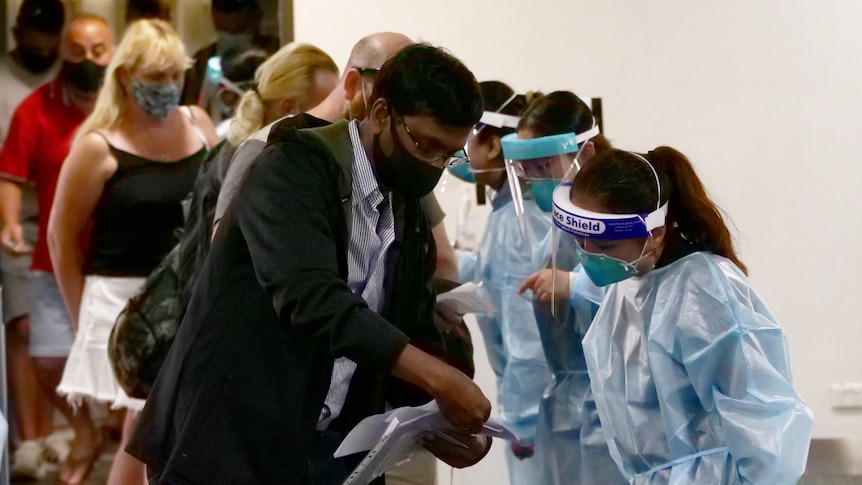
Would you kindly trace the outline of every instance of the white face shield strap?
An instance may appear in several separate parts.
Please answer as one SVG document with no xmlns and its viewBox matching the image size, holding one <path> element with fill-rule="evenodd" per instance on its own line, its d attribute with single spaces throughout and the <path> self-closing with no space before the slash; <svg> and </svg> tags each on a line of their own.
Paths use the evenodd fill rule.
<svg viewBox="0 0 862 485">
<path fill-rule="evenodd" d="M 501 111 L 513 101 L 518 95 L 517 93 L 513 93 L 506 101 L 501 104 L 499 108 L 494 111 L 484 111 L 482 116 L 477 126 L 473 130 L 472 136 L 476 136 L 486 126 L 493 126 L 497 128 L 507 128 L 516 129 L 520 121 L 520 117 L 501 113 Z"/>
<path fill-rule="evenodd" d="M 509 128 L 516 129 L 521 117 L 494 112 L 485 111 L 480 120 L 481 125 L 488 125 L 500 128 Z"/>
</svg>

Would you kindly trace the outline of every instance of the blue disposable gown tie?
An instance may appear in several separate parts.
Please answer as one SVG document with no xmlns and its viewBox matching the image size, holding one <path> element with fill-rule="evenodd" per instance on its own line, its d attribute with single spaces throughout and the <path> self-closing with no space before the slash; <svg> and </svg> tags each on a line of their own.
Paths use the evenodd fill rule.
<svg viewBox="0 0 862 485">
<path fill-rule="evenodd" d="M 586 359 L 604 433 L 610 446 L 610 452 L 632 484 L 795 484 L 804 471 L 813 422 L 811 411 L 791 385 L 790 357 L 784 334 L 743 273 L 731 261 L 708 252 L 695 252 L 657 270 L 611 285 L 584 341 Z"/>
<path fill-rule="evenodd" d="M 571 288 L 569 301 L 557 302 L 553 315 L 548 304 L 535 302 L 534 307 L 545 354 L 553 375 L 553 381 L 546 391 L 541 404 L 536 435 L 536 449 L 542 451 L 545 464 L 538 485 L 621 485 L 627 483 L 610 455 L 591 390 L 582 344 L 582 340 L 587 332 L 605 294 L 605 289 L 594 286 L 581 268 L 577 266 Z M 574 248 L 566 245 L 572 240 L 557 232 L 557 241 L 552 244 L 550 232 L 535 253 L 534 264 L 537 268 L 550 265 L 550 249 L 554 244 L 558 245 L 556 268 L 572 268 L 579 264 Z"/>
<path fill-rule="evenodd" d="M 518 296 L 518 289 L 525 279 L 534 272 L 531 253 L 551 225 L 550 214 L 543 213 L 532 199 L 525 199 L 525 235 L 521 234 L 517 217 L 508 187 L 504 187 L 494 200 L 472 274 L 462 274 L 461 281 L 480 282 L 497 310 L 496 314 L 481 314 L 477 317 L 492 368 L 497 378 L 500 414 L 504 422 L 519 436 L 522 445 L 533 445 L 535 436 L 537 416 L 542 395 L 551 378 L 539 335 L 529 294 Z M 537 449 L 533 457 L 522 460 L 515 458 L 508 446 L 506 452 L 511 484 L 537 485 L 536 479 L 542 468 L 542 451 Z M 463 268 L 470 268 L 469 264 L 462 264 Z"/>
</svg>

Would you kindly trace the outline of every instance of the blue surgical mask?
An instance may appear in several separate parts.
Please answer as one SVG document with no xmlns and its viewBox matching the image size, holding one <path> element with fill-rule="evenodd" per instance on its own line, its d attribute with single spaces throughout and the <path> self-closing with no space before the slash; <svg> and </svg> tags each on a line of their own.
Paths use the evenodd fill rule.
<svg viewBox="0 0 862 485">
<path fill-rule="evenodd" d="M 625 280 L 639 273 L 637 266 L 645 256 L 646 242 L 641 254 L 635 261 L 628 262 L 603 254 L 590 253 L 581 248 L 579 244 L 575 247 L 584 270 L 591 281 L 598 287 L 602 287 Z"/>
<path fill-rule="evenodd" d="M 160 84 L 156 83 L 150 84 L 136 80 L 132 80 L 130 92 L 133 98 L 142 110 L 154 118 L 161 120 L 165 119 L 179 103 L 182 89 L 182 84 Z"/>
<path fill-rule="evenodd" d="M 561 181 L 558 179 L 552 179 L 529 179 L 528 182 L 536 202 L 540 209 L 544 212 L 548 213 L 552 212 L 553 206 L 553 194 L 554 190 Z"/>
<path fill-rule="evenodd" d="M 461 180 L 466 182 L 475 184 L 476 181 L 468 163 L 464 163 L 447 169 L 452 175 Z"/>
</svg>

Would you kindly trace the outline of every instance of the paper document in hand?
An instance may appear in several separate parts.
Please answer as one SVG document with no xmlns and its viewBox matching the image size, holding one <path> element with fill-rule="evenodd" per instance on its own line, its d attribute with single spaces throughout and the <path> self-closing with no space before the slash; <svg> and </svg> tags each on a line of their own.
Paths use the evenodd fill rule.
<svg viewBox="0 0 862 485">
<path fill-rule="evenodd" d="M 364 451 L 371 450 L 344 483 L 345 485 L 366 484 L 395 466 L 409 459 L 413 453 L 421 448 L 416 439 L 427 433 L 459 432 L 457 428 L 447 421 L 439 410 L 435 401 L 424 406 L 398 408 L 386 413 L 369 417 L 360 422 L 348 435 L 334 454 L 336 458 Z M 480 434 L 517 442 L 517 436 L 497 418 L 490 418 Z"/>
<path fill-rule="evenodd" d="M 479 313 L 491 314 L 496 312 L 496 309 L 481 286 L 469 281 L 448 292 L 438 294 L 437 299 L 438 304 L 445 302 L 455 311 L 460 314 Z"/>
</svg>

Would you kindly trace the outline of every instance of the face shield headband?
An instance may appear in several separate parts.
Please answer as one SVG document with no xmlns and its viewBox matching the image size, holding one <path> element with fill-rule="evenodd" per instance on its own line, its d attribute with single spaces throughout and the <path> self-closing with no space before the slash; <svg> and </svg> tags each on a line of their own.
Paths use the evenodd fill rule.
<svg viewBox="0 0 862 485">
<path fill-rule="evenodd" d="M 643 238 L 650 236 L 652 230 L 665 225 L 668 203 L 660 206 L 661 196 L 661 189 L 658 175 L 652 164 L 640 155 L 634 154 L 651 168 L 657 185 L 658 200 L 654 211 L 642 214 L 611 214 L 592 212 L 576 206 L 570 201 L 571 182 L 560 184 L 555 190 L 553 196 L 553 217 L 555 226 L 563 231 L 576 237 L 606 240 L 613 240 Z"/>
<path fill-rule="evenodd" d="M 507 128 L 516 129 L 521 117 L 501 113 L 501 111 L 513 101 L 519 95 L 515 92 L 504 102 L 500 106 L 496 111 L 484 111 L 482 116 L 477 124 L 472 130 L 471 138 L 476 136 L 487 126 L 492 126 L 498 128 Z M 465 145 L 465 152 L 467 149 L 467 145 Z"/>
<path fill-rule="evenodd" d="M 519 95 L 515 92 L 495 111 L 484 111 L 479 123 L 473 128 L 471 137 L 477 136 L 485 126 L 492 126 L 498 128 L 507 128 L 516 129 L 521 117 L 499 113 Z M 447 170 L 458 178 L 469 183 L 476 183 L 474 174 L 479 173 L 492 173 L 505 171 L 506 167 L 500 167 L 481 169 L 474 169 L 467 163 Z M 468 146 L 466 143 L 464 149 L 455 156 L 468 156 Z"/>
<path fill-rule="evenodd" d="M 517 126 L 520 121 L 520 117 L 512 115 L 503 114 L 498 112 L 493 112 L 485 111 L 482 116 L 479 122 L 482 126 L 477 129 L 477 133 L 484 126 L 492 126 L 498 128 L 506 128 L 517 129 Z"/>
<path fill-rule="evenodd" d="M 606 240 L 635 239 L 648 237 L 653 229 L 664 225 L 667 212 L 667 202 L 650 213 L 640 214 L 612 214 L 598 213 L 581 209 L 570 202 L 571 182 L 561 184 L 555 189 L 553 197 L 553 216 L 556 227 L 576 237 Z"/>
<path fill-rule="evenodd" d="M 476 128 L 474 128 L 473 135 L 474 136 L 480 132 L 483 127 L 488 125 L 500 128 L 509 128 L 516 129 L 521 117 L 501 113 L 518 95 L 514 93 L 494 111 L 484 111 Z"/>
</svg>

